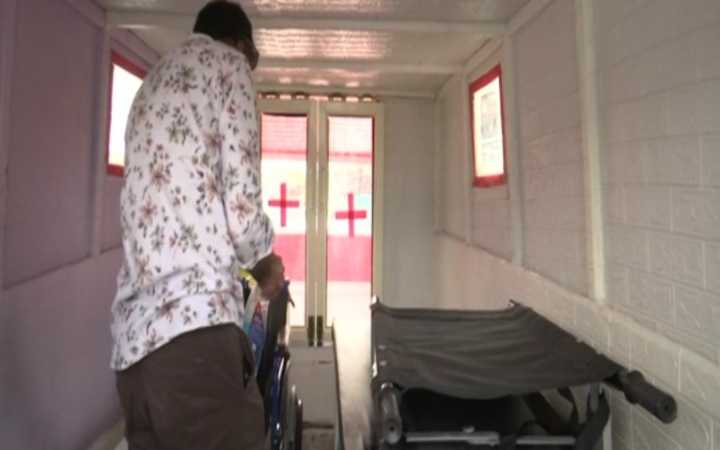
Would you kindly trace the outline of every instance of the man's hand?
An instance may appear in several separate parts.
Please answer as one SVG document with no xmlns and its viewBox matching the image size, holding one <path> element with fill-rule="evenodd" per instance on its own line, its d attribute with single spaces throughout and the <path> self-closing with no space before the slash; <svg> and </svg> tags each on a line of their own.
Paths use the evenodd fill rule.
<svg viewBox="0 0 720 450">
<path fill-rule="evenodd" d="M 281 292 L 284 287 L 285 280 L 284 267 L 282 260 L 277 254 L 273 253 L 259 261 L 251 271 L 251 273 L 257 282 L 263 297 L 269 300 L 275 299 Z"/>
</svg>

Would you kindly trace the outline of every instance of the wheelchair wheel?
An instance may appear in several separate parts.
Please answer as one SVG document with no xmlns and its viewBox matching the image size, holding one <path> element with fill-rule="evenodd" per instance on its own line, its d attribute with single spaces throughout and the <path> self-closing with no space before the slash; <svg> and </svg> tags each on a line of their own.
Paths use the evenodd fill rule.
<svg viewBox="0 0 720 450">
<path fill-rule="evenodd" d="M 303 405 L 302 400 L 298 399 L 296 404 L 295 425 L 295 450 L 302 450 L 303 426 Z"/>
<path fill-rule="evenodd" d="M 285 404 L 286 411 L 284 417 L 284 427 L 285 433 L 282 448 L 284 450 L 296 450 L 296 420 L 298 399 L 297 394 L 296 387 L 294 386 L 288 386 L 288 392 L 285 398 L 286 403 Z"/>
</svg>

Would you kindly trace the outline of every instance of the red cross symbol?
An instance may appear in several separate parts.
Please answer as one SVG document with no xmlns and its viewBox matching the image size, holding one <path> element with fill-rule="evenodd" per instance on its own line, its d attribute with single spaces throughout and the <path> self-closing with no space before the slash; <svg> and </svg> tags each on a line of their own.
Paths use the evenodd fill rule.
<svg viewBox="0 0 720 450">
<path fill-rule="evenodd" d="M 287 187 L 286 183 L 281 183 L 280 188 L 280 199 L 272 199 L 268 201 L 269 206 L 274 207 L 279 207 L 281 216 L 281 227 L 286 227 L 287 221 L 287 208 L 299 208 L 300 202 L 296 200 L 287 200 Z"/>
<path fill-rule="evenodd" d="M 354 194 L 349 192 L 348 197 L 348 210 L 336 212 L 335 217 L 340 220 L 348 220 L 349 228 L 349 236 L 352 237 L 355 235 L 355 230 L 354 221 L 358 219 L 365 219 L 367 215 L 366 211 L 354 209 Z"/>
</svg>

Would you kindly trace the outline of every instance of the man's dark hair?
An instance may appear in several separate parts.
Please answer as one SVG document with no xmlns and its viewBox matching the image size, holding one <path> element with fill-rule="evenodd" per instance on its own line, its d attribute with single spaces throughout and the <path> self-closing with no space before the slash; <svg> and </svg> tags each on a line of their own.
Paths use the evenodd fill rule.
<svg viewBox="0 0 720 450">
<path fill-rule="evenodd" d="M 252 29 L 252 24 L 240 5 L 234 2 L 223 0 L 213 0 L 204 6 L 198 14 L 193 31 L 196 33 L 201 33 L 209 36 L 216 40 L 229 40 L 232 42 L 238 42 L 244 39 L 248 39 L 253 42 Z"/>
</svg>

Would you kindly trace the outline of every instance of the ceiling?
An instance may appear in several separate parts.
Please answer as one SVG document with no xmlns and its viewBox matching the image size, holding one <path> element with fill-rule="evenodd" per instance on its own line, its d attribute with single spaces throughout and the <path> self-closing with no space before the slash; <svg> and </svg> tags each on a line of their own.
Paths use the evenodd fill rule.
<svg viewBox="0 0 720 450">
<path fill-rule="evenodd" d="M 255 73 L 260 88 L 287 91 L 301 89 L 379 94 L 416 95 L 433 95 L 453 73 L 458 72 L 469 58 L 493 38 L 502 34 L 509 19 L 530 0 L 239 0 L 255 26 L 255 40 L 261 55 L 261 63 Z M 177 45 L 191 30 L 196 12 L 205 4 L 207 0 L 95 0 L 107 10 L 110 25 L 132 31 L 160 54 Z"/>
</svg>

